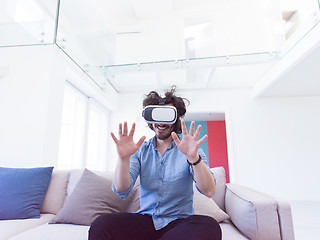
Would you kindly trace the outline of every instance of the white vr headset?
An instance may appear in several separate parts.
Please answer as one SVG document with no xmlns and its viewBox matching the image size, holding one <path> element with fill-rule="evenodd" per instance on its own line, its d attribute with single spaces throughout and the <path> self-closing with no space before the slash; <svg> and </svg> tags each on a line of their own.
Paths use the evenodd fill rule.
<svg viewBox="0 0 320 240">
<path fill-rule="evenodd" d="M 149 105 L 144 108 L 142 115 L 147 123 L 154 124 L 173 124 L 176 122 L 177 118 L 177 111 L 175 107 L 173 106 L 153 105 Z"/>
</svg>

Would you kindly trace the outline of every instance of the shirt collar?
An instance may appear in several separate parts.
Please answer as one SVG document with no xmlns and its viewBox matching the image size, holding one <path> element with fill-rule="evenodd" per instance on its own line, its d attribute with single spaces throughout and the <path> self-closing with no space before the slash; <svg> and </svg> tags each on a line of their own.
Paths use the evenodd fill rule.
<svg viewBox="0 0 320 240">
<path fill-rule="evenodd" d="M 152 144 L 155 149 L 156 147 L 156 136 L 154 136 L 154 137 L 150 139 L 150 143 Z M 176 146 L 175 141 L 172 141 L 171 145 L 169 149 L 171 149 L 175 147 Z"/>
</svg>

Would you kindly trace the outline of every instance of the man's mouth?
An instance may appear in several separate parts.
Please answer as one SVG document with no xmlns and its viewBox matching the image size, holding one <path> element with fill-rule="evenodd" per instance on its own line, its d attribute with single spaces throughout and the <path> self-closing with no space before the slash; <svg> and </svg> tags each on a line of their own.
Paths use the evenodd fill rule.
<svg viewBox="0 0 320 240">
<path fill-rule="evenodd" d="M 173 127 L 173 125 L 161 124 L 155 124 L 154 127 L 157 138 L 163 140 L 169 138 L 171 134 Z"/>
<path fill-rule="evenodd" d="M 163 131 L 167 129 L 169 127 L 166 125 L 156 125 L 157 129 L 161 131 Z"/>
</svg>

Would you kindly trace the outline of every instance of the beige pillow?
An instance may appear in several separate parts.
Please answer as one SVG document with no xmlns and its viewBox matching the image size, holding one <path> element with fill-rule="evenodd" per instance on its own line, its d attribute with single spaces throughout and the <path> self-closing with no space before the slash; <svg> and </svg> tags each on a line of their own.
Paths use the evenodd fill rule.
<svg viewBox="0 0 320 240">
<path fill-rule="evenodd" d="M 98 176 L 98 175 L 86 169 L 85 169 L 79 181 L 66 201 L 64 205 L 54 218 L 48 223 L 66 223 L 84 225 L 90 225 L 95 218 L 105 213 L 119 212 L 123 212 L 127 210 L 129 202 L 130 202 L 135 192 L 131 193 L 126 200 L 122 200 L 117 194 L 113 192 L 111 188 L 112 182 L 112 175 L 108 173 L 107 177 Z"/>
<path fill-rule="evenodd" d="M 221 222 L 230 218 L 229 215 L 219 208 L 219 207 L 212 198 L 207 197 L 199 192 L 194 185 L 194 198 L 193 202 L 194 214 L 200 215 L 204 215 L 209 216 L 213 218 L 218 222 Z"/>
<path fill-rule="evenodd" d="M 69 176 L 70 175 L 70 171 L 66 170 L 54 170 L 51 177 L 50 183 L 40 210 L 41 213 L 46 213 L 57 214 L 58 212 L 62 207 L 66 197 L 66 194 Z"/>
</svg>

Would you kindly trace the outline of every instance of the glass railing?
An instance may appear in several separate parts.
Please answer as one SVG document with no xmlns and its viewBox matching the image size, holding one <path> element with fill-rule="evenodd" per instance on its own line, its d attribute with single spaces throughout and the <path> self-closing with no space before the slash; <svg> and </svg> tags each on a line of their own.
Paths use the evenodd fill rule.
<svg viewBox="0 0 320 240">
<path fill-rule="evenodd" d="M 0 47 L 7 46 L 34 45 L 43 44 L 54 44 L 57 16 L 57 0 L 52 1 L 24 0 L 0 0 Z"/>
<path fill-rule="evenodd" d="M 292 1 L 286 0 L 280 0 L 279 3 L 282 16 L 283 24 L 281 30 L 283 33 L 283 40 L 280 49 L 279 49 L 281 57 L 285 56 L 289 51 L 293 49 L 296 44 L 304 38 L 320 21 L 320 4 L 319 0 L 310 0 L 300 1 L 296 0 Z"/>
<path fill-rule="evenodd" d="M 267 71 L 274 62 L 278 60 L 279 56 L 278 52 L 267 52 L 263 53 L 244 54 L 236 55 L 199 58 L 183 59 L 167 61 L 147 62 L 134 64 L 110 65 L 104 68 L 105 74 L 111 83 L 121 92 L 131 90 L 141 90 L 160 89 L 166 86 L 176 85 L 185 89 L 201 89 L 229 87 L 231 85 L 234 87 L 249 87 Z"/>
<path fill-rule="evenodd" d="M 108 50 L 109 40 L 106 33 L 103 16 L 106 9 L 103 2 L 99 0 L 88 1 L 68 0 L 69 1 L 60 0 L 60 5 L 57 36 L 56 43 L 82 70 L 90 76 L 92 80 L 98 84 L 103 89 L 105 89 L 107 80 L 100 67 L 108 64 Z"/>
<path fill-rule="evenodd" d="M 104 90 L 107 81 L 118 91 L 146 86 L 180 85 L 180 88 L 207 88 L 223 86 L 234 80 L 240 86 L 251 86 L 254 80 L 252 76 L 261 76 L 274 63 L 295 47 L 319 21 L 319 0 L 251 0 L 231 1 L 191 0 L 187 1 L 173 0 L 154 1 L 142 0 L 131 1 L 71 0 L 0 0 L 0 46 L 11 46 L 41 44 L 55 44 L 64 52 Z"/>
</svg>

